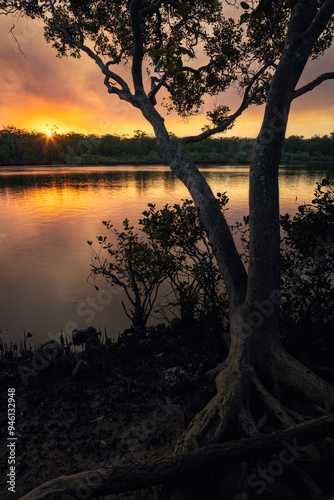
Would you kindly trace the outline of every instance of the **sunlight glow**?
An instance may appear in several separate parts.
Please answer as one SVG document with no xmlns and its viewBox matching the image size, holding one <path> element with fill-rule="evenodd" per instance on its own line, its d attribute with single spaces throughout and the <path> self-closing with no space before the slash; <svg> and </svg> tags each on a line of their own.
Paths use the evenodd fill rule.
<svg viewBox="0 0 334 500">
<path fill-rule="evenodd" d="M 50 138 L 51 136 L 52 138 L 52 132 L 53 131 L 49 130 L 46 132 L 46 136 Z"/>
</svg>

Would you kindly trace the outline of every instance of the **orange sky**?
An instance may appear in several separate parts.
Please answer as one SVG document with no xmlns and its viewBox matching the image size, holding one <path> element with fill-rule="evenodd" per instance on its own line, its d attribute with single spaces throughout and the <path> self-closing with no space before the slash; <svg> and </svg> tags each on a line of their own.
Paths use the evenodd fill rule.
<svg viewBox="0 0 334 500">
<path fill-rule="evenodd" d="M 22 21 L 15 26 L 15 33 L 25 57 L 19 52 L 17 44 L 9 31 L 13 24 L 14 20 L 0 16 L 0 127 L 10 125 L 31 130 L 45 131 L 47 125 L 56 125 L 61 133 L 72 131 L 88 134 L 131 134 L 137 129 L 152 133 L 151 127 L 142 117 L 138 110 L 108 94 L 100 71 L 94 62 L 84 55 L 81 60 L 57 58 L 54 49 L 43 40 L 43 29 L 38 21 Z M 294 102 L 291 112 L 287 135 L 303 135 L 307 137 L 317 134 L 321 135 L 333 132 L 334 101 L 333 80 L 322 84 L 318 89 Z M 263 109 L 254 107 L 247 110 L 238 120 L 234 128 L 227 132 L 226 136 L 255 137 L 260 128 Z M 168 130 L 180 136 L 197 133 L 206 122 L 204 113 L 184 122 L 174 115 L 165 117 Z M 333 69 L 334 47 L 319 61 L 314 62 L 307 67 L 302 83 L 306 83 L 322 73 Z M 238 106 L 239 98 L 234 91 L 229 91 L 218 103 L 227 104 L 234 110 Z M 122 67 L 122 72 L 126 77 L 126 70 Z"/>
</svg>

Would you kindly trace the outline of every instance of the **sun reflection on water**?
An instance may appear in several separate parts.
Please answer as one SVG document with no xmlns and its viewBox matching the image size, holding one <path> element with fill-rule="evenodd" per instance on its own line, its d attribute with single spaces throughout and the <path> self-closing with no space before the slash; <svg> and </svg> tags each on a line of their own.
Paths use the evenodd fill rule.
<svg viewBox="0 0 334 500">
<path fill-rule="evenodd" d="M 1 234 L 6 235 L 0 239 L 0 259 L 3 264 L 0 290 L 1 298 L 1 320 L 0 329 L 9 329 L 8 335 L 13 339 L 20 339 L 24 330 L 34 331 L 34 341 L 45 341 L 48 331 L 59 331 L 69 321 L 75 321 L 79 328 L 86 328 L 85 317 L 78 317 L 77 306 L 95 293 L 93 288 L 86 283 L 89 274 L 90 250 L 86 242 L 105 232 L 101 220 L 110 220 L 118 229 L 126 216 L 134 226 L 150 201 L 160 207 L 190 198 L 186 188 L 166 167 L 42 167 L 28 169 L 18 168 L 0 169 L 0 206 L 2 217 Z M 248 167 L 212 167 L 203 169 L 203 173 L 215 193 L 227 191 L 230 200 L 226 214 L 231 223 L 248 214 Z M 315 183 L 328 173 L 324 170 L 307 171 L 285 166 L 281 171 L 280 183 L 281 199 L 281 213 L 295 213 L 299 202 L 311 202 Z M 115 297 L 113 302 L 97 315 L 93 326 L 102 328 L 106 325 L 110 335 L 117 335 L 127 324 L 120 305 L 122 297 Z"/>
</svg>

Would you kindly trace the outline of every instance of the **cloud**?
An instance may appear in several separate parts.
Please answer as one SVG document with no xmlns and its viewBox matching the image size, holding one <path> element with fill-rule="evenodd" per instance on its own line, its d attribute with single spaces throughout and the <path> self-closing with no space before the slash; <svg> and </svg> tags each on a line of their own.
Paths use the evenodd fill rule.
<svg viewBox="0 0 334 500">
<path fill-rule="evenodd" d="M 134 130 L 139 129 L 152 133 L 152 128 L 143 118 L 138 110 L 108 94 L 103 82 L 103 76 L 95 63 L 84 54 L 80 60 L 69 58 L 58 59 L 51 45 L 46 43 L 43 36 L 43 26 L 37 21 L 16 20 L 0 16 L 0 89 L 0 126 L 11 124 L 21 128 L 44 130 L 46 123 L 57 125 L 62 133 L 74 130 L 78 132 L 103 134 L 107 133 L 132 134 Z M 309 136 L 318 133 L 329 133 L 332 129 L 332 113 L 334 104 L 333 81 L 324 83 L 311 94 L 302 97 L 293 103 L 289 125 L 289 129 L 301 135 Z M 234 128 L 226 135 L 255 136 L 260 128 L 264 107 L 252 107 L 239 118 Z M 174 113 L 166 117 L 166 123 L 170 130 L 180 135 L 198 133 L 206 122 L 205 113 L 183 122 Z M 299 85 L 303 85 L 331 67 L 334 51 L 332 47 L 321 60 L 309 63 Z M 231 90 L 219 99 L 208 99 L 206 108 L 217 103 L 229 105 L 233 111 L 239 106 L 240 98 L 235 91 Z M 121 66 L 119 70 L 124 78 L 128 78 L 130 71 Z M 17 42 L 9 31 L 15 23 L 14 33 Z M 19 51 L 18 42 L 24 55 Z"/>
</svg>

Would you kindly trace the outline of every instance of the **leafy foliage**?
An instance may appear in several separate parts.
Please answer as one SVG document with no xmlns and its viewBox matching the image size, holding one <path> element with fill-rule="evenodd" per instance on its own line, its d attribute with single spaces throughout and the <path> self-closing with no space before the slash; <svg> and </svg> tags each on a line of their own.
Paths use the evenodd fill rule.
<svg viewBox="0 0 334 500">
<path fill-rule="evenodd" d="M 290 18 L 292 10 L 296 5 L 297 0 L 282 0 L 278 1 L 268 0 L 251 1 L 252 6 L 241 1 L 241 5 L 245 11 L 241 18 L 241 23 L 247 23 L 246 30 L 250 47 L 258 61 L 264 61 L 268 60 L 277 61 L 280 59 L 284 45 L 285 35 Z M 332 19 L 328 24 L 322 34 L 314 45 L 311 57 L 315 59 L 322 55 L 330 47 L 333 42 L 334 30 L 334 20 Z M 305 25 L 315 17 L 318 8 L 322 7 L 324 0 L 319 0 L 313 4 L 313 11 L 305 11 L 304 18 Z"/>
<path fill-rule="evenodd" d="M 191 200 L 184 200 L 181 205 L 175 203 L 173 207 L 166 205 L 162 210 L 156 210 L 155 206 L 150 204 L 149 209 L 143 213 L 144 218 L 139 221 L 145 233 L 158 252 L 173 256 L 173 266 L 169 270 L 167 281 L 175 298 L 170 301 L 168 306 L 177 307 L 182 319 L 191 322 L 193 318 L 210 318 L 216 320 L 225 315 L 226 297 L 221 274 L 214 261 L 213 251 L 209 242 L 204 228 L 199 220 L 196 208 Z M 218 195 L 220 206 L 224 208 L 228 201 L 227 195 L 223 193 Z"/>
<path fill-rule="evenodd" d="M 106 242 L 106 237 L 97 237 L 101 248 L 108 250 L 110 261 L 102 261 L 100 252 L 98 258 L 99 266 L 93 264 L 94 275 L 102 275 L 115 284 L 120 284 L 126 289 L 128 298 L 134 307 L 137 303 L 139 312 L 136 317 L 133 310 L 127 314 L 136 326 L 138 316 L 144 326 L 153 309 L 169 319 L 175 314 L 189 325 L 195 318 L 211 326 L 227 321 L 227 298 L 222 276 L 215 263 L 213 251 L 192 201 L 184 200 L 181 204 L 167 205 L 158 210 L 154 204 L 149 204 L 139 222 L 141 237 L 134 232 L 127 219 L 123 223 L 123 232 L 118 232 L 108 223 L 103 223 L 117 236 L 117 248 Z M 333 331 L 334 324 L 334 182 L 328 177 L 317 184 L 312 205 L 300 205 L 296 216 L 284 215 L 279 219 L 283 233 L 281 255 L 282 279 L 282 304 L 281 309 L 282 333 L 290 346 L 302 345 L 304 350 L 323 331 Z M 248 216 L 231 226 L 232 232 L 238 234 L 244 245 L 243 259 L 247 263 L 248 257 Z M 221 210 L 227 210 L 228 198 L 225 193 L 217 193 Z M 163 301 L 158 299 L 158 291 L 163 282 Z M 95 261 L 98 255 L 94 252 Z"/>
<path fill-rule="evenodd" d="M 136 107 L 140 107 L 136 97 L 145 93 L 153 105 L 157 103 L 156 96 L 163 88 L 162 103 L 170 111 L 174 111 L 184 117 L 197 113 L 203 108 L 206 96 L 216 96 L 235 85 L 246 100 L 241 103 L 241 112 L 251 104 L 259 105 L 266 101 L 273 73 L 282 54 L 288 25 L 296 0 L 255 0 L 239 3 L 243 11 L 238 20 L 226 17 L 224 12 L 225 2 L 220 0 L 182 0 L 131 0 L 112 1 L 100 0 L 57 0 L 47 1 L 29 0 L 21 1 L 1 0 L 0 11 L 7 13 L 23 13 L 32 18 L 39 18 L 44 23 L 46 40 L 53 45 L 60 57 L 67 56 L 80 57 L 83 51 L 96 62 L 102 72 L 108 91 L 131 103 Z M 334 31 L 334 20 L 331 20 L 313 47 L 312 57 L 317 58 L 332 44 Z M 324 1 L 318 0 L 312 12 L 305 12 L 304 23 L 306 28 Z M 119 64 L 131 65 L 131 78 L 126 82 L 118 71 Z M 148 78 L 143 78 L 143 70 Z M 134 86 L 134 95 L 130 89 Z"/>
<path fill-rule="evenodd" d="M 0 165 L 30 165 L 60 163 L 97 165 L 95 164 L 112 165 L 131 163 L 136 164 L 158 164 L 164 162 L 158 152 L 156 139 L 142 131 L 138 130 L 134 132 L 134 137 L 107 134 L 103 136 L 78 134 L 73 132 L 62 134 L 54 130 L 52 138 L 47 138 L 44 132 L 30 131 L 9 126 L 0 130 Z M 230 138 L 222 138 L 209 139 L 187 145 L 187 153 L 198 163 L 238 163 L 245 164 L 249 163 L 255 139 L 234 137 Z M 316 136 L 306 140 L 302 137 L 292 136 L 286 139 L 282 158 L 283 162 L 334 161 L 334 133 L 322 137 Z M 213 126 L 218 125 L 228 119 L 230 112 L 228 106 L 218 106 L 206 115 Z M 171 141 L 176 144 L 180 138 L 172 136 Z"/>
<path fill-rule="evenodd" d="M 131 320 L 133 325 L 137 327 L 145 326 L 154 306 L 159 288 L 166 276 L 170 263 L 168 257 L 157 252 L 146 242 L 142 240 L 130 225 L 128 219 L 123 220 L 123 230 L 118 232 L 109 221 L 103 221 L 104 226 L 116 237 L 117 246 L 107 240 L 107 236 L 98 236 L 99 251 L 93 251 L 92 258 L 92 276 L 104 276 L 112 286 L 117 285 L 123 288 L 130 303 L 130 309 L 122 302 L 125 313 Z M 106 249 L 109 260 L 103 256 Z M 93 243 L 88 241 L 89 246 Z"/>
<path fill-rule="evenodd" d="M 243 24 L 224 16 L 224 2 L 215 0 L 195 1 L 127 1 L 86 0 L 81 2 L 77 0 L 55 0 L 48 2 L 34 0 L 18 2 L 0 0 L 0 9 L 4 12 L 24 12 L 27 16 L 40 18 L 44 24 L 46 40 L 53 45 L 59 56 L 81 57 L 82 52 L 86 52 L 100 66 L 110 93 L 125 92 L 125 88 L 114 75 L 112 68 L 119 64 L 132 64 L 132 73 L 142 81 L 141 66 L 143 61 L 151 83 L 151 89 L 155 94 L 161 87 L 165 89 L 164 102 L 169 110 L 175 110 L 182 116 L 187 116 L 201 109 L 206 95 L 215 96 L 237 83 L 253 76 L 258 66 L 254 63 L 254 54 L 261 62 L 265 55 L 263 37 L 252 26 L 252 21 L 260 17 L 263 23 L 263 32 L 271 21 L 269 10 L 260 6 L 255 10 L 244 1 L 242 6 L 249 17 L 250 27 L 247 32 Z M 286 27 L 280 15 L 275 21 L 276 31 L 271 43 L 277 48 L 279 38 Z M 198 58 L 198 47 L 201 47 L 202 55 Z M 279 54 L 280 48 L 274 54 Z"/>
<path fill-rule="evenodd" d="M 223 320 L 226 313 L 226 295 L 221 275 L 214 261 L 213 252 L 203 227 L 199 221 L 197 213 L 192 201 L 184 200 L 182 204 L 175 204 L 172 208 L 168 205 L 157 211 L 155 204 L 148 204 L 148 209 L 143 212 L 143 218 L 139 221 L 141 236 L 135 231 L 126 218 L 123 223 L 123 231 L 119 232 L 108 222 L 103 222 L 116 238 L 117 244 L 108 242 L 106 236 L 96 237 L 100 246 L 98 251 L 93 250 L 92 259 L 92 276 L 103 276 L 113 285 L 123 286 L 132 309 L 123 304 L 124 309 L 134 326 L 144 326 L 153 310 L 168 319 L 175 315 L 180 317 L 185 323 L 190 324 L 196 318 L 210 324 Z M 228 199 L 225 193 L 218 196 L 220 205 L 224 210 Z M 163 282 L 163 291 L 157 304 L 158 291 Z M 105 249 L 109 255 L 103 258 Z"/>
<path fill-rule="evenodd" d="M 334 323 L 334 224 L 334 182 L 329 177 L 316 184 L 315 197 L 311 205 L 300 205 L 297 213 L 293 218 L 287 214 L 281 217 L 281 226 L 285 233 L 283 240 L 283 247 L 281 263 L 282 267 L 282 314 L 284 330 L 289 339 L 305 349 L 318 335 L 320 331 L 333 331 Z"/>
</svg>

